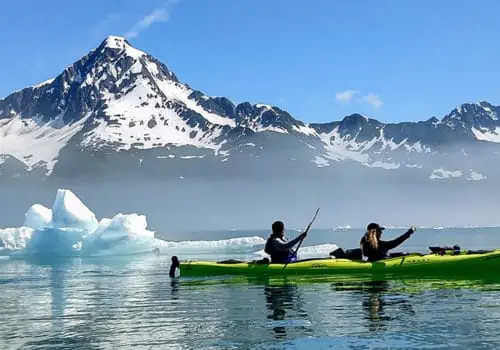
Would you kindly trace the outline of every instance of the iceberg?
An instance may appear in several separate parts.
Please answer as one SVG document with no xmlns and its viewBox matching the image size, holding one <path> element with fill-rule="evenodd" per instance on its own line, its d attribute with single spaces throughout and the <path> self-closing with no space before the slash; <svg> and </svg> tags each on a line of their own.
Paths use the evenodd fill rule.
<svg viewBox="0 0 500 350">
<path fill-rule="evenodd" d="M 64 190 L 58 189 L 56 197 L 52 209 L 52 215 L 51 226 L 58 228 L 64 228 L 68 227 L 76 229 L 80 229 L 90 231 L 97 229 L 98 223 L 94 213 L 87 208 L 75 194 L 68 190 Z"/>
<path fill-rule="evenodd" d="M 8 251 L 14 251 L 19 250 L 24 248 L 30 240 L 33 232 L 33 229 L 29 227 L 22 227 L 18 228 L 8 228 L 0 230 L 0 252 Z"/>
<path fill-rule="evenodd" d="M 51 223 L 52 219 L 52 211 L 42 205 L 38 204 L 33 204 L 25 215 L 25 220 L 23 224 L 24 227 L 29 227 L 33 229 L 37 229 L 40 230 L 46 227 Z"/>
<path fill-rule="evenodd" d="M 145 216 L 134 213 L 125 215 L 119 212 L 113 219 L 104 218 L 100 221 L 97 230 L 83 238 L 81 249 L 87 253 L 98 254 L 105 250 L 107 253 L 122 254 L 149 252 L 160 247 L 162 240 L 155 238 L 155 232 L 147 230 L 147 221 Z"/>
<path fill-rule="evenodd" d="M 118 213 L 112 218 L 103 218 L 99 220 L 93 212 L 72 192 L 66 189 L 58 189 L 54 202 L 51 209 L 39 204 L 32 205 L 26 213 L 22 227 L 0 229 L 0 255 L 17 256 L 45 255 L 56 256 L 91 256 L 139 254 L 155 252 L 188 253 L 197 254 L 211 252 L 217 253 L 254 251 L 255 247 L 265 244 L 265 240 L 261 237 L 245 237 L 214 241 L 197 241 L 171 242 L 156 238 L 154 231 L 148 230 L 146 216 L 135 213 L 129 214 Z"/>
<path fill-rule="evenodd" d="M 35 255 L 56 255 L 65 256 L 142 253 L 151 252 L 165 243 L 155 237 L 155 232 L 147 229 L 147 221 L 145 215 L 117 213 L 113 218 L 102 218 L 99 222 L 94 213 L 70 190 L 58 189 L 52 208 L 47 208 L 39 204 L 32 205 L 26 213 L 22 227 L 14 228 L 0 229 L 0 254 L 14 256 Z"/>
</svg>

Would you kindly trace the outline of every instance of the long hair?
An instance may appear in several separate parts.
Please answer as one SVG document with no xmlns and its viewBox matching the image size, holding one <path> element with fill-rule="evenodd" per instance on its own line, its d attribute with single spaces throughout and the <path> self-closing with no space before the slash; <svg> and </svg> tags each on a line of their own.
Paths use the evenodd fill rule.
<svg viewBox="0 0 500 350">
<path fill-rule="evenodd" d="M 378 248 L 378 244 L 380 236 L 380 235 L 375 228 L 371 230 L 366 232 L 363 238 L 366 244 L 373 250 L 377 250 Z"/>
</svg>

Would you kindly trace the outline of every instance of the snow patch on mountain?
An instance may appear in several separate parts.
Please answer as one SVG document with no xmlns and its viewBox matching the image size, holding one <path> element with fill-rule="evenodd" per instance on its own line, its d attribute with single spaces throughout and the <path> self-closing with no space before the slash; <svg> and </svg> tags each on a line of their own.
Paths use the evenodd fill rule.
<svg viewBox="0 0 500 350">
<path fill-rule="evenodd" d="M 306 126 L 297 125 L 293 125 L 293 127 L 292 128 L 297 132 L 304 134 L 308 136 L 318 136 L 317 132 L 312 128 L 306 125 Z"/>
<path fill-rule="evenodd" d="M 339 127 L 336 127 L 332 132 L 319 134 L 321 140 L 324 144 L 324 147 L 326 152 L 325 156 L 332 160 L 338 161 L 350 159 L 362 163 L 367 163 L 369 160 L 369 155 L 361 153 L 368 148 L 368 143 L 357 143 L 355 140 L 351 139 L 347 136 L 341 137 L 339 131 Z"/>
<path fill-rule="evenodd" d="M 422 165 L 416 164 L 406 164 L 405 166 L 408 168 L 422 168 Z"/>
<path fill-rule="evenodd" d="M 178 158 L 183 159 L 194 159 L 198 158 L 199 159 L 205 158 L 206 155 L 197 156 L 193 155 L 189 155 L 187 156 L 182 156 Z"/>
<path fill-rule="evenodd" d="M 494 131 L 490 131 L 489 129 L 485 128 L 481 128 L 481 130 L 479 130 L 473 127 L 471 129 L 475 136 L 477 140 L 483 141 L 487 141 L 496 143 L 500 143 L 500 127 L 496 127 Z"/>
<path fill-rule="evenodd" d="M 184 104 L 188 108 L 203 116 L 207 120 L 212 124 L 221 125 L 227 125 L 231 127 L 235 127 L 236 125 L 235 121 L 229 118 L 223 117 L 213 113 L 208 112 L 195 101 L 189 98 L 189 96 L 193 91 L 184 85 L 179 83 L 166 80 L 167 81 L 155 81 L 155 82 L 167 98 L 176 100 Z"/>
<path fill-rule="evenodd" d="M 118 150 L 128 150 L 132 148 L 147 149 L 169 145 L 182 146 L 189 145 L 197 147 L 218 150 L 223 143 L 213 141 L 221 135 L 222 130 L 220 126 L 224 125 L 235 126 L 234 121 L 206 111 L 193 100 L 188 97 L 193 91 L 184 85 L 172 80 L 170 76 L 166 76 L 155 61 L 150 60 L 148 56 L 140 55 L 134 51 L 130 51 L 130 46 L 123 41 L 113 38 L 107 38 L 107 46 L 125 50 L 127 55 L 131 55 L 136 60 L 127 72 L 119 72 L 121 75 L 114 85 L 119 86 L 132 79 L 134 84 L 125 84 L 120 93 L 111 93 L 107 90 L 101 91 L 101 98 L 106 101 L 107 107 L 104 111 L 108 117 L 106 121 L 102 119 L 96 122 L 96 127 L 86 137 L 82 143 L 84 147 L 97 147 L 109 144 L 118 144 Z M 182 110 L 182 105 L 187 110 L 195 111 L 212 125 L 207 128 L 195 123 L 190 123 L 184 118 L 179 115 Z M 98 79 L 92 76 L 87 76 L 85 80 L 86 84 L 98 84 L 106 78 L 105 74 Z M 116 47 L 111 44 L 115 43 Z"/>
<path fill-rule="evenodd" d="M 496 121 L 498 120 L 498 116 L 497 112 L 493 111 L 491 107 L 492 107 L 489 103 L 485 101 L 480 101 L 482 102 L 477 102 L 476 105 L 480 107 L 488 114 L 491 119 Z"/>
<path fill-rule="evenodd" d="M 434 180 L 440 179 L 455 178 L 462 177 L 463 173 L 459 170 L 455 171 L 451 171 L 440 168 L 441 169 L 434 169 L 432 173 L 430 174 L 429 179 Z"/>
<path fill-rule="evenodd" d="M 153 107 L 149 108 L 142 108 L 136 113 L 123 113 L 123 107 L 134 105 L 133 98 L 127 98 L 127 102 L 120 100 L 111 102 L 107 112 L 118 115 L 124 115 L 125 116 L 111 119 L 116 123 L 109 123 L 103 120 L 99 120 L 98 124 L 81 144 L 88 147 L 97 144 L 102 140 L 118 144 L 118 150 L 128 150 L 132 148 L 143 149 L 149 149 L 157 147 L 164 147 L 168 145 L 181 146 L 190 145 L 195 147 L 212 149 L 216 151 L 219 150 L 223 143 L 215 143 L 213 139 L 219 137 L 221 132 L 221 128 L 214 128 L 211 132 L 203 133 L 199 128 L 190 126 L 173 111 L 166 109 L 159 113 L 155 111 Z"/>
<path fill-rule="evenodd" d="M 46 80 L 42 82 L 32 86 L 30 87 L 35 89 L 38 88 L 43 87 L 43 86 L 51 84 L 55 79 L 56 78 L 53 78 Z"/>
<path fill-rule="evenodd" d="M 272 125 L 266 125 L 263 121 L 263 117 L 264 113 L 273 111 L 273 107 L 267 105 L 261 104 L 257 104 L 254 106 L 260 109 L 258 117 L 252 118 L 247 118 L 243 121 L 242 125 L 250 129 L 255 132 L 274 132 L 284 134 L 288 134 L 288 131 L 284 128 Z"/>
<path fill-rule="evenodd" d="M 321 168 L 322 167 L 326 167 L 330 165 L 328 161 L 324 158 L 319 156 L 316 156 L 313 160 L 313 161 L 317 166 Z"/>
<path fill-rule="evenodd" d="M 392 140 L 394 139 L 386 139 L 384 135 L 384 131 L 383 127 L 380 131 L 380 136 L 374 141 L 376 142 L 380 142 L 381 144 L 381 150 L 385 150 L 388 149 L 392 151 L 396 150 L 402 145 L 403 145 L 406 140 L 401 141 L 398 145 Z"/>
<path fill-rule="evenodd" d="M 390 170 L 394 169 L 398 169 L 400 166 L 400 164 L 398 163 L 393 162 L 389 163 L 388 162 L 384 162 L 377 160 L 378 161 L 373 161 L 375 162 L 365 164 L 366 166 L 374 168 L 382 168 Z"/>
<path fill-rule="evenodd" d="M 480 173 L 479 173 L 472 171 L 471 172 L 468 178 L 466 179 L 469 181 L 478 181 L 485 180 L 487 177 Z"/>
<path fill-rule="evenodd" d="M 124 54 L 131 57 L 136 58 L 136 59 L 146 55 L 143 51 L 137 49 L 129 44 L 128 43 L 125 38 L 117 36 L 109 35 L 104 42 L 104 47 L 107 48 L 120 50 Z"/>
<path fill-rule="evenodd" d="M 66 124 L 62 121 L 62 115 L 48 122 L 44 122 L 42 117 L 32 118 L 23 118 L 18 115 L 10 119 L 0 119 L 0 154 L 7 154 L 16 158 L 25 164 L 29 171 L 40 165 L 45 165 L 47 170 L 46 174 L 50 176 L 57 161 L 59 153 L 72 137 L 82 130 L 84 124 L 88 117 L 86 116 L 74 123 Z M 4 162 L 0 157 L 0 164 Z"/>
<path fill-rule="evenodd" d="M 431 153 L 432 151 L 433 150 L 429 147 L 424 145 L 422 145 L 420 141 L 418 141 L 411 145 L 405 143 L 404 146 L 407 151 L 412 152 L 423 153 L 421 152 L 427 153 Z"/>
</svg>

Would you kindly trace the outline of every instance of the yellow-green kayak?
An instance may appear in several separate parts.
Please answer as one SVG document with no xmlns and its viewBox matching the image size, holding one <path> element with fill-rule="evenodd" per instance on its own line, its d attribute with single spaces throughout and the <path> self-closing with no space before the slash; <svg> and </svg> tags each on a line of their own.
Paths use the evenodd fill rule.
<svg viewBox="0 0 500 350">
<path fill-rule="evenodd" d="M 443 275 L 468 275 L 475 276 L 480 275 L 485 276 L 492 275 L 496 276 L 500 274 L 500 248 L 490 252 L 480 253 L 450 255 L 428 254 L 424 255 L 415 254 L 385 259 L 375 262 L 367 262 L 356 260 L 332 258 L 316 259 L 309 259 L 287 264 L 270 264 L 251 262 L 230 262 L 180 261 L 180 276 L 210 276 L 233 275 L 269 276 L 284 275 L 312 275 L 361 274 L 408 274 L 416 276 Z"/>
</svg>

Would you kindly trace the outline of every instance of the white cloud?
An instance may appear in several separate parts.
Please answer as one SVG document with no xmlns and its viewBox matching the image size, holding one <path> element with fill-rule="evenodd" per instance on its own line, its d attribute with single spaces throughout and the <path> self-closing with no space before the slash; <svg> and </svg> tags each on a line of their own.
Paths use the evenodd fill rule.
<svg viewBox="0 0 500 350">
<path fill-rule="evenodd" d="M 169 10 L 169 6 L 176 4 L 180 0 L 170 0 L 165 2 L 163 6 L 155 9 L 150 13 L 135 24 L 125 35 L 126 38 L 129 39 L 137 37 L 142 31 L 148 28 L 155 23 L 168 21 L 170 15 Z"/>
<path fill-rule="evenodd" d="M 383 103 L 379 96 L 375 94 L 369 94 L 362 97 L 362 101 L 372 105 L 372 106 L 376 108 L 380 108 L 383 104 Z"/>
<path fill-rule="evenodd" d="M 358 94 L 358 91 L 354 90 L 348 90 L 341 92 L 337 92 L 335 95 L 337 101 L 344 103 L 349 103 L 356 94 Z"/>
<path fill-rule="evenodd" d="M 93 26 L 93 32 L 95 36 L 100 38 L 105 35 L 105 34 L 108 30 L 108 27 L 112 26 L 113 24 L 114 23 L 121 19 L 122 15 L 121 13 L 109 13 L 106 18 L 100 21 Z"/>
</svg>

